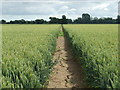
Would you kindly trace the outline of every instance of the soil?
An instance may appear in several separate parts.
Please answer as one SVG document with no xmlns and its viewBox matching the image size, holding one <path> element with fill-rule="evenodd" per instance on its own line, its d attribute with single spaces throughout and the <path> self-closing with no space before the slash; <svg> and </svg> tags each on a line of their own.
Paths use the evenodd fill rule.
<svg viewBox="0 0 120 90">
<path fill-rule="evenodd" d="M 54 67 L 49 79 L 49 82 L 47 87 L 50 88 L 85 88 L 87 87 L 84 77 L 85 77 L 83 71 L 81 70 L 83 70 L 81 66 L 78 62 L 79 61 L 75 60 L 72 54 L 72 51 L 66 38 L 62 36 L 60 36 L 59 38 L 58 36 L 57 43 L 56 52 L 54 53 L 53 58 L 57 63 Z"/>
</svg>

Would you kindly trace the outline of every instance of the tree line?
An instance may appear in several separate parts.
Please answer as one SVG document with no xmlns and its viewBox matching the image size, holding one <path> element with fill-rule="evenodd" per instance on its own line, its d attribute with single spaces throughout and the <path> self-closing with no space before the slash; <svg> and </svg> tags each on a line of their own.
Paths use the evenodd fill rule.
<svg viewBox="0 0 120 90">
<path fill-rule="evenodd" d="M 62 18 L 50 17 L 48 18 L 51 20 L 47 21 L 43 19 L 37 19 L 32 21 L 28 21 L 23 19 L 19 20 L 13 20 L 15 21 L 12 20 L 8 22 L 6 20 L 2 20 L 1 19 L 0 24 L 120 24 L 120 15 L 118 15 L 116 19 L 111 18 L 109 17 L 105 18 L 101 18 L 93 17 L 95 18 L 90 17 L 90 15 L 86 13 L 81 15 L 83 16 L 81 17 L 79 17 L 76 19 L 75 20 L 69 19 L 64 15 L 62 15 Z"/>
</svg>

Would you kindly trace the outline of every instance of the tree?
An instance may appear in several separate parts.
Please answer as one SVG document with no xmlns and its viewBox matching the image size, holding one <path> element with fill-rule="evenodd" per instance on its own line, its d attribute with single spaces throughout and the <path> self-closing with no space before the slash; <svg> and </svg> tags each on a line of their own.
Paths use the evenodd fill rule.
<svg viewBox="0 0 120 90">
<path fill-rule="evenodd" d="M 70 19 L 67 19 L 65 15 L 62 15 L 62 18 L 58 19 L 60 18 L 53 17 L 49 17 L 50 21 L 46 21 L 43 19 L 38 19 L 30 21 L 27 21 L 23 19 L 19 20 L 9 21 L 11 22 L 6 22 L 5 20 L 1 20 L 0 23 L 5 24 L 91 24 L 89 23 L 94 24 L 112 24 L 119 23 L 120 25 L 120 15 L 117 16 L 117 19 L 114 19 L 110 17 L 105 18 L 101 18 L 93 17 L 95 18 L 90 17 L 90 15 L 86 13 L 84 13 L 83 15 L 82 13 L 82 17 L 83 18 L 79 17 L 78 18 L 74 20 Z"/>
<path fill-rule="evenodd" d="M 97 21 L 100 20 L 96 17 L 94 17 L 91 23 L 96 24 L 100 23 Z"/>
<path fill-rule="evenodd" d="M 36 19 L 35 22 L 35 24 L 44 24 L 45 21 L 42 19 Z"/>
<path fill-rule="evenodd" d="M 14 24 L 21 24 L 21 21 L 20 20 L 16 20 L 15 19 Z"/>
<path fill-rule="evenodd" d="M 10 21 L 10 24 L 15 24 L 14 21 Z"/>
<path fill-rule="evenodd" d="M 73 24 L 72 19 L 67 19 L 67 23 L 70 24 L 72 24 L 72 22 Z"/>
<path fill-rule="evenodd" d="M 55 17 L 49 17 L 50 21 L 48 22 L 51 24 L 58 24 L 59 23 L 59 19 Z"/>
<path fill-rule="evenodd" d="M 1 19 L 0 24 L 6 24 L 6 20 L 2 20 Z"/>
<path fill-rule="evenodd" d="M 119 25 L 120 23 L 120 15 L 118 15 L 116 21 Z"/>
<path fill-rule="evenodd" d="M 90 15 L 86 13 L 87 14 L 82 14 L 82 23 L 86 24 L 89 23 L 90 23 Z"/>
<path fill-rule="evenodd" d="M 109 18 L 105 18 L 103 19 L 104 23 L 109 24 L 113 24 L 114 22 L 112 18 L 108 17 Z"/>
<path fill-rule="evenodd" d="M 23 19 L 21 19 L 20 22 L 22 24 L 26 24 L 26 21 Z"/>
<path fill-rule="evenodd" d="M 65 15 L 62 15 L 62 23 L 60 24 L 67 24 L 67 20 Z"/>
<path fill-rule="evenodd" d="M 82 18 L 78 17 L 80 18 L 74 20 L 74 23 L 77 24 L 81 24 L 82 22 Z"/>
</svg>

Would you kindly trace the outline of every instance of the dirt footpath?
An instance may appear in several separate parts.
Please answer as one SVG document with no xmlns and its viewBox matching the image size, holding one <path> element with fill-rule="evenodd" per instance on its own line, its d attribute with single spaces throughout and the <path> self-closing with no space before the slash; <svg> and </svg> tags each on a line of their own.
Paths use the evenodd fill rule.
<svg viewBox="0 0 120 90">
<path fill-rule="evenodd" d="M 87 86 L 85 82 L 84 77 L 81 66 L 80 65 L 77 61 L 75 61 L 73 57 L 67 41 L 65 38 L 66 37 L 60 36 L 62 37 L 58 37 L 56 51 L 54 55 L 54 60 L 58 61 L 56 62 L 58 63 L 54 66 L 53 71 L 51 74 L 48 86 L 48 88 L 75 88 L 73 87 L 78 88 L 86 88 L 86 86 Z"/>
</svg>

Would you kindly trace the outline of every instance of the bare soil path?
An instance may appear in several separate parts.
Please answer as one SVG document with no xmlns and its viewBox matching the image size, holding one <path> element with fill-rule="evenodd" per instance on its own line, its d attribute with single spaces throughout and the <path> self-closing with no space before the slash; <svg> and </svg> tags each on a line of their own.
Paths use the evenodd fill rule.
<svg viewBox="0 0 120 90">
<path fill-rule="evenodd" d="M 81 66 L 80 65 L 75 59 L 74 61 L 74 58 L 72 54 L 72 52 L 69 46 L 68 42 L 66 38 L 62 36 L 60 36 L 59 38 L 58 36 L 57 43 L 56 51 L 53 57 L 55 61 L 56 60 L 57 62 L 58 63 L 54 66 L 52 74 L 50 75 L 50 79 L 47 87 L 50 88 L 75 88 L 73 87 L 78 88 L 86 88 L 86 86 L 87 86 L 85 82 L 84 77 Z"/>
</svg>

